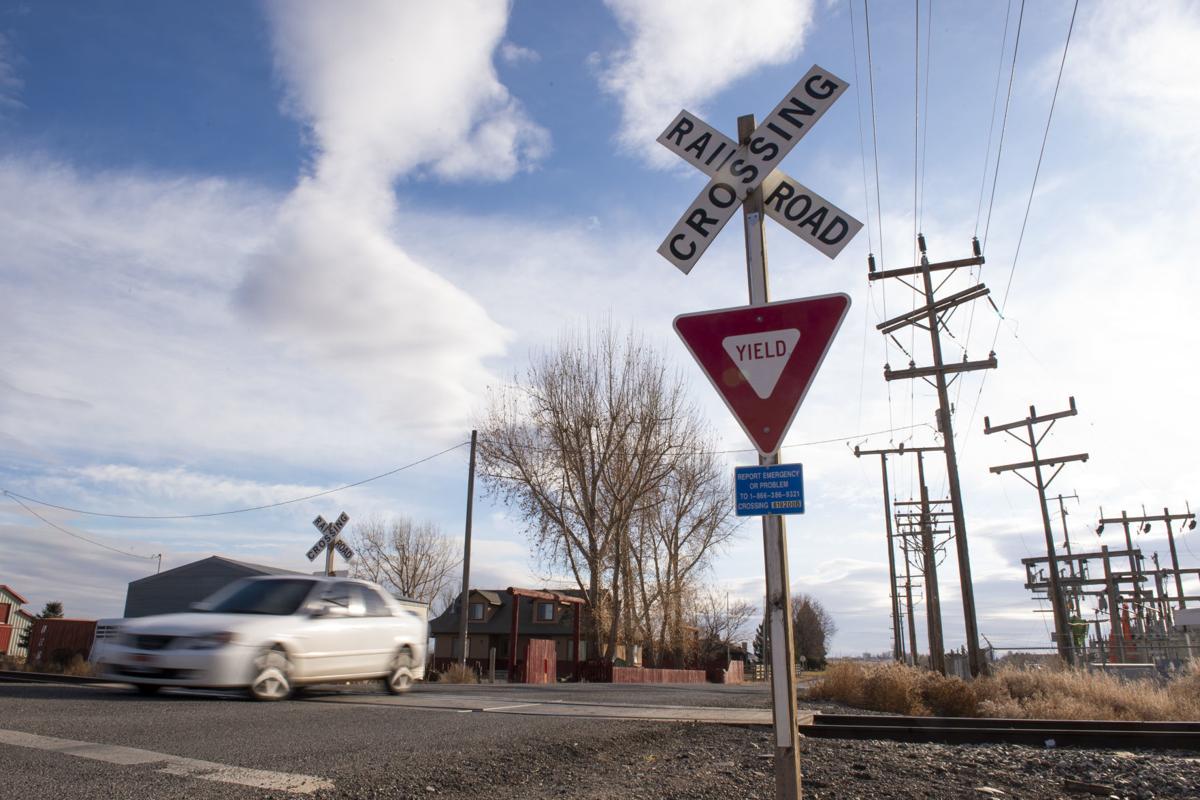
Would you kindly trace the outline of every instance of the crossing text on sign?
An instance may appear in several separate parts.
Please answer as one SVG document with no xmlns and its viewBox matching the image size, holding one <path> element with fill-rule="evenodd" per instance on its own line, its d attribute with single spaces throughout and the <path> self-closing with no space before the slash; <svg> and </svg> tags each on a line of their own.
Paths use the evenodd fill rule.
<svg viewBox="0 0 1200 800">
<path fill-rule="evenodd" d="M 849 84 L 815 65 L 751 135 L 746 145 L 730 150 L 731 140 L 717 141 L 710 131 L 702 131 L 688 146 L 683 145 L 684 137 L 697 128 L 695 120 L 680 117 L 660 140 L 673 149 L 682 148 L 688 160 L 707 151 L 700 160 L 707 167 L 720 163 L 708 184 L 680 219 L 659 248 L 659 252 L 683 271 L 688 272 L 748 194 L 759 187 L 782 159 L 845 90 Z M 806 227 L 815 225 L 821 233 L 821 222 L 814 222 Z M 712 151 L 706 149 L 715 142 Z M 827 234 L 832 238 L 837 231 Z"/>
</svg>

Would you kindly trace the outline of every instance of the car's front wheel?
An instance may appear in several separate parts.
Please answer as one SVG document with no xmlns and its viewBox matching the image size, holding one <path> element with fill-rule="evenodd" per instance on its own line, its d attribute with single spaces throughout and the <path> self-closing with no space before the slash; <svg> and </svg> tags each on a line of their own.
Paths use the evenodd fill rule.
<svg viewBox="0 0 1200 800">
<path fill-rule="evenodd" d="M 291 675 L 291 666 L 285 652 L 279 647 L 266 649 L 254 660 L 253 678 L 249 688 L 249 694 L 253 699 L 261 701 L 276 701 L 285 699 L 292 694 Z"/>
<path fill-rule="evenodd" d="M 394 657 L 390 671 L 386 679 L 387 690 L 392 694 L 403 694 L 411 689 L 413 682 L 414 662 L 411 651 L 407 648 L 402 648 Z"/>
</svg>

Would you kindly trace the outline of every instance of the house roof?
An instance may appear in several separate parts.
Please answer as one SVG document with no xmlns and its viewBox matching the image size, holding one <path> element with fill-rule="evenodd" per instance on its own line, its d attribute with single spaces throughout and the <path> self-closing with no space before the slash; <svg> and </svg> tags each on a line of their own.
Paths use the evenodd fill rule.
<svg viewBox="0 0 1200 800">
<path fill-rule="evenodd" d="M 518 597 L 518 624 L 520 633 L 528 635 L 562 636 L 572 634 L 574 623 L 573 615 L 581 610 L 570 604 L 561 607 L 558 621 L 553 623 L 535 622 L 533 617 L 535 600 L 527 597 Z M 502 590 L 487 590 L 471 589 L 471 596 L 483 596 L 490 604 L 499 606 L 489 618 L 481 621 L 468 620 L 468 633 L 504 635 L 511 632 L 513 596 Z M 447 610 L 430 622 L 431 634 L 453 634 L 459 631 L 459 606 L 462 598 L 458 598 Z M 564 595 L 583 596 L 579 590 L 544 590 Z"/>
<path fill-rule="evenodd" d="M 0 590 L 5 591 L 23 604 L 30 602 L 6 584 L 0 584 Z"/>
<path fill-rule="evenodd" d="M 31 620 L 37 618 L 32 614 L 22 609 L 17 609 L 17 613 L 22 615 Z"/>
<path fill-rule="evenodd" d="M 216 555 L 206 558 L 191 562 L 154 575 L 148 576 L 131 582 L 130 586 L 147 581 L 152 581 L 193 568 L 199 564 L 216 561 L 236 567 L 249 574 L 258 575 L 299 575 L 304 574 L 293 570 L 241 561 Z"/>
</svg>

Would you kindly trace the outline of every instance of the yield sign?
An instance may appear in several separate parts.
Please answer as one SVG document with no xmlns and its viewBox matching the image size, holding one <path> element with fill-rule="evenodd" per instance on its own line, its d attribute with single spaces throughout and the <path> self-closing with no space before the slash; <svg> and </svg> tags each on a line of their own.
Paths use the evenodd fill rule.
<svg viewBox="0 0 1200 800">
<path fill-rule="evenodd" d="M 847 294 L 833 294 L 800 299 L 679 315 L 673 323 L 676 330 L 758 451 L 766 456 L 777 451 L 824 358 L 851 304 Z"/>
</svg>

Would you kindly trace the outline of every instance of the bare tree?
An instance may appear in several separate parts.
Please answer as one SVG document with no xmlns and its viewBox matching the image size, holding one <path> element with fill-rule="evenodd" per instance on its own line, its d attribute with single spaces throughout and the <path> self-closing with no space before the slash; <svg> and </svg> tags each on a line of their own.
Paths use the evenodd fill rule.
<svg viewBox="0 0 1200 800">
<path fill-rule="evenodd" d="M 453 580 L 455 570 L 462 562 L 458 543 L 443 535 L 437 526 L 428 522 L 415 522 L 406 516 L 388 519 L 376 515 L 352 526 L 350 535 L 357 555 L 352 564 L 352 575 L 379 583 L 391 592 L 432 604 Z"/>
<path fill-rule="evenodd" d="M 687 399 L 682 376 L 668 369 L 663 356 L 636 334 L 622 334 L 610 324 L 562 335 L 555 348 L 532 356 L 530 367 L 511 384 L 493 391 L 481 425 L 480 460 L 484 486 L 524 516 L 532 545 L 545 563 L 567 570 L 589 601 L 592 646 L 612 655 L 622 625 L 628 644 L 646 635 L 662 593 L 646 559 L 665 546 L 679 548 L 653 531 L 660 508 L 672 497 L 672 483 L 696 468 L 688 466 L 700 444 L 708 440 L 706 424 Z M 685 567 L 704 560 L 703 536 L 692 540 L 699 551 L 680 560 Z M 718 529 L 728 528 L 728 510 L 719 516 Z M 720 536 L 709 536 L 708 549 L 724 539 Z M 698 500 L 683 505 L 690 510 L 704 504 Z"/>
<path fill-rule="evenodd" d="M 822 667 L 825 663 L 829 644 L 837 630 L 836 624 L 823 606 L 815 597 L 802 593 L 795 595 L 792 599 L 795 652 L 797 656 L 804 656 L 810 666 Z"/>
<path fill-rule="evenodd" d="M 708 590 L 697 595 L 695 621 L 702 647 L 709 650 L 735 643 L 747 629 L 750 622 L 761 616 L 756 604 L 743 600 L 730 600 L 726 594 Z"/>
</svg>

